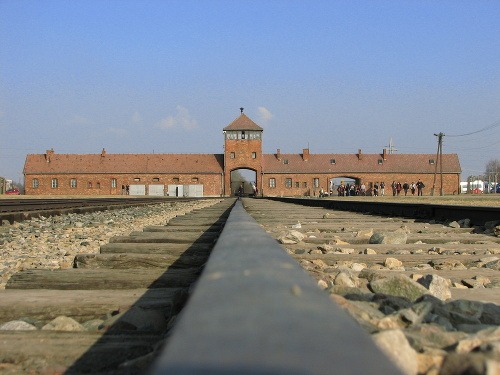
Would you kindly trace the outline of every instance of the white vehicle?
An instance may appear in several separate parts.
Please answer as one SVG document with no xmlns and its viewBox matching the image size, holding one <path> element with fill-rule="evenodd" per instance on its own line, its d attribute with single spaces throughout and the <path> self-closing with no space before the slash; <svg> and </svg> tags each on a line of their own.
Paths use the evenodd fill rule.
<svg viewBox="0 0 500 375">
<path fill-rule="evenodd" d="M 480 180 L 473 180 L 475 181 L 467 182 L 460 182 L 461 192 L 462 193 L 467 193 L 469 192 L 475 194 L 480 194 L 484 192 L 484 188 L 485 184 L 484 181 Z"/>
</svg>

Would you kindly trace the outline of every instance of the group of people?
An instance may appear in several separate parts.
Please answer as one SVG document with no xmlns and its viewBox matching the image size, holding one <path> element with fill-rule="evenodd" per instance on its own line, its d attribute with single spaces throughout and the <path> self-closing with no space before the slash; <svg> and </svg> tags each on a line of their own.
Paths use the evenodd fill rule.
<svg viewBox="0 0 500 375">
<path fill-rule="evenodd" d="M 405 182 L 402 184 L 399 182 L 393 181 L 391 185 L 392 192 L 393 196 L 397 196 L 401 195 L 402 190 L 403 191 L 405 196 L 408 195 L 408 191 L 410 191 L 411 195 L 415 195 L 416 191 L 418 196 L 422 196 L 423 194 L 423 189 L 426 185 L 419 179 L 416 183 L 412 181 L 411 183 Z"/>
<path fill-rule="evenodd" d="M 412 196 L 416 194 L 421 197 L 423 194 L 424 183 L 419 179 L 416 183 L 412 181 L 411 183 L 405 182 L 402 184 L 399 182 L 393 181 L 390 186 L 392 191 L 392 196 L 399 196 L 403 192 L 405 196 L 410 192 Z M 370 194 L 364 183 L 358 184 L 352 184 L 346 183 L 345 185 L 343 181 L 336 187 L 337 195 L 340 196 L 365 196 Z M 372 187 L 371 191 L 371 195 L 376 196 L 384 196 L 386 186 L 384 181 L 380 182 L 375 182 Z M 332 196 L 334 193 L 332 185 L 329 192 L 325 192 L 322 187 L 319 194 L 320 197 Z"/>
</svg>

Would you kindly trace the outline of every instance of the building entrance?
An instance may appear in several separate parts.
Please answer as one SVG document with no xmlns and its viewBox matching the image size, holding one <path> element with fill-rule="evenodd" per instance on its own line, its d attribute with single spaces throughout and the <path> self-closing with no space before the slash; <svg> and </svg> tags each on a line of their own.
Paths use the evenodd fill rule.
<svg viewBox="0 0 500 375">
<path fill-rule="evenodd" d="M 231 195 L 236 196 L 255 196 L 257 192 L 257 184 L 256 171 L 249 169 L 242 168 L 231 171 L 231 184 L 230 182 L 231 190 Z"/>
</svg>

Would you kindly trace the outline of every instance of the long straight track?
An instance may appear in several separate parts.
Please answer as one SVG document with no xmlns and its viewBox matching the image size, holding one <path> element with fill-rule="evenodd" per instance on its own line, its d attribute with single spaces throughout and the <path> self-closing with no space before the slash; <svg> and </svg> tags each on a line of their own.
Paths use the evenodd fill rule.
<svg viewBox="0 0 500 375">
<path fill-rule="evenodd" d="M 244 198 L 235 202 L 231 199 L 171 220 L 164 226 L 151 226 L 125 237 L 115 237 L 101 247 L 101 254 L 80 254 L 75 257 L 75 268 L 68 270 L 27 270 L 14 275 L 0 295 L 0 324 L 15 320 L 28 322 L 39 329 L 30 331 L 0 330 L 0 372 L 12 373 L 191 374 L 400 374 L 466 374 L 458 366 L 482 366 L 484 375 L 491 374 L 500 362 L 498 352 L 486 350 L 500 333 L 500 273 L 498 266 L 500 239 L 482 227 L 454 228 L 445 223 L 418 219 L 375 216 L 259 199 Z M 378 280 L 404 276 L 413 282 L 429 274 L 443 278 L 450 296 L 444 297 L 420 283 L 420 297 L 412 298 L 375 290 Z M 373 342 L 395 331 L 403 335 L 391 349 L 397 356 L 391 362 Z M 376 232 L 397 233 L 404 237 L 404 243 L 368 243 Z M 59 322 L 52 319 L 61 316 L 69 316 L 84 327 L 67 320 Z M 397 349 L 410 347 L 411 358 Z"/>
<path fill-rule="evenodd" d="M 151 354 L 157 346 L 161 345 L 170 326 L 189 295 L 189 289 L 198 277 L 224 224 L 234 200 L 225 200 L 210 207 L 193 211 L 185 215 L 175 217 L 163 226 L 145 227 L 143 232 L 133 233 L 129 236 L 113 237 L 109 243 L 101 247 L 100 254 L 80 254 L 75 257 L 74 268 L 62 270 L 45 270 L 37 269 L 21 271 L 11 277 L 5 289 L 0 291 L 0 325 L 6 322 L 26 326 L 35 330 L 0 330 L 0 373 L 56 374 L 65 372 L 69 374 L 86 373 L 143 373 L 152 360 Z"/>
</svg>

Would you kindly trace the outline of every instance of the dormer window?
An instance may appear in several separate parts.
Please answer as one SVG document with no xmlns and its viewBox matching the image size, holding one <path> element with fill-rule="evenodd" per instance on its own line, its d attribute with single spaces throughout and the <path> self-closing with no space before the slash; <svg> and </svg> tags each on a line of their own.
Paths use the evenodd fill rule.
<svg viewBox="0 0 500 375">
<path fill-rule="evenodd" d="M 378 163 L 379 165 L 383 164 L 383 159 L 378 159 Z"/>
<path fill-rule="evenodd" d="M 334 159 L 330 159 L 330 164 L 336 164 L 336 160 Z"/>
<path fill-rule="evenodd" d="M 284 159 L 283 162 L 283 164 L 289 164 L 289 160 L 288 159 Z"/>
<path fill-rule="evenodd" d="M 433 165 L 434 163 L 435 165 L 435 160 L 434 159 L 430 159 L 429 162 L 429 164 Z"/>
</svg>

